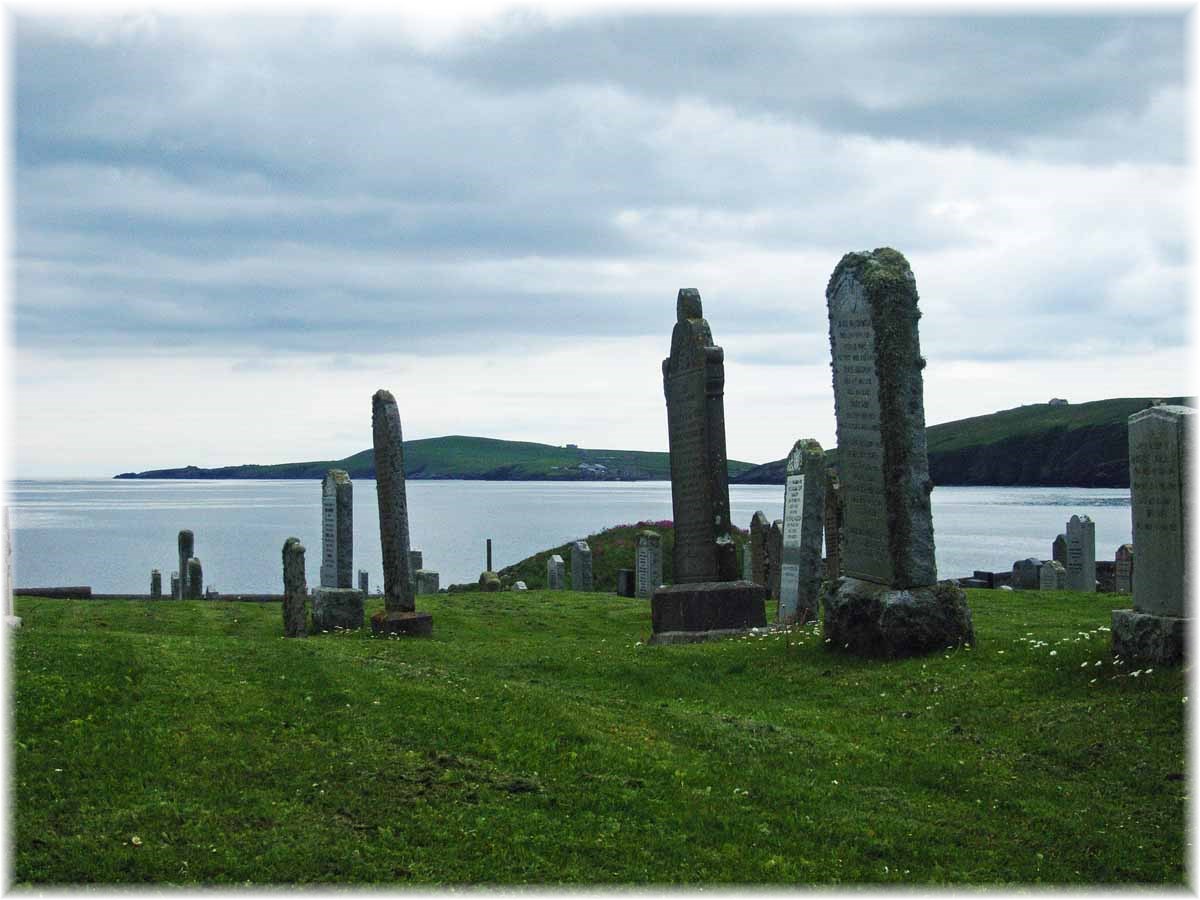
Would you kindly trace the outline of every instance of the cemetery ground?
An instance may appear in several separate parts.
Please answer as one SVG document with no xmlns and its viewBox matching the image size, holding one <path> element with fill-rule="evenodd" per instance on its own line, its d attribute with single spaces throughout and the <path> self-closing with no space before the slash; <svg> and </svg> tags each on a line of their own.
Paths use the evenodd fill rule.
<svg viewBox="0 0 1200 900">
<path fill-rule="evenodd" d="M 979 646 L 902 661 L 869 661 L 829 650 L 815 624 L 781 633 L 695 645 L 649 646 L 647 601 L 565 591 L 422 596 L 418 606 L 435 616 L 433 639 L 379 639 L 365 630 L 284 640 L 278 603 L 16 600 L 25 627 L 10 635 L 14 648 L 14 878 L 18 884 L 76 883 L 247 884 L 322 882 L 426 884 L 701 883 L 849 884 L 1184 883 L 1186 681 L 1181 671 L 1114 666 L 1109 647 L 1109 610 L 1129 599 L 1104 595 L 968 590 Z"/>
</svg>

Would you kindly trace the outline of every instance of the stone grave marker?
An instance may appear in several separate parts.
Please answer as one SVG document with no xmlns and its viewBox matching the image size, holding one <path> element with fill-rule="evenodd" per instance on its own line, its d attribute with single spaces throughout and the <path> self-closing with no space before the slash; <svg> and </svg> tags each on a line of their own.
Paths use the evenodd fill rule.
<svg viewBox="0 0 1200 900">
<path fill-rule="evenodd" d="M 320 587 L 325 588 L 352 588 L 353 558 L 353 486 L 349 475 L 341 469 L 330 469 L 322 481 L 322 560 L 320 568 Z"/>
<path fill-rule="evenodd" d="M 579 540 L 572 544 L 571 554 L 572 558 L 571 567 L 572 590 L 579 591 L 593 591 L 592 562 L 592 552 L 586 540 Z"/>
<path fill-rule="evenodd" d="M 416 572 L 423 568 L 423 554 L 421 550 L 412 550 L 410 549 L 408 553 L 409 565 L 409 573 L 414 593 L 416 593 Z"/>
<path fill-rule="evenodd" d="M 803 439 L 796 442 L 786 462 L 785 491 L 778 621 L 783 626 L 815 620 L 819 610 L 819 594 L 822 578 L 822 548 L 826 467 L 822 447 L 816 440 Z"/>
<path fill-rule="evenodd" d="M 667 409 L 674 531 L 673 566 L 675 584 L 655 590 L 651 598 L 651 643 L 695 641 L 737 633 L 766 624 L 762 588 L 737 579 L 736 545 L 733 539 L 729 500 L 724 415 L 724 349 L 714 344 L 698 291 L 684 288 L 678 292 L 670 355 L 662 364 L 663 386 Z"/>
<path fill-rule="evenodd" d="M 842 531 L 842 511 L 840 495 L 839 481 L 836 473 L 831 467 L 826 470 L 823 525 L 824 531 L 825 566 L 825 579 L 832 582 L 842 575 L 841 563 Z"/>
<path fill-rule="evenodd" d="M 1042 560 L 1030 557 L 1022 560 L 1018 560 L 1013 563 L 1011 584 L 1014 589 L 1021 590 L 1037 590 L 1040 586 L 1040 572 L 1042 565 Z"/>
<path fill-rule="evenodd" d="M 1043 561 L 1039 569 L 1039 590 L 1063 590 L 1066 586 L 1066 571 L 1062 564 L 1054 560 Z"/>
<path fill-rule="evenodd" d="M 1133 585 L 1134 555 L 1134 545 L 1130 543 L 1124 543 L 1116 549 L 1114 560 L 1115 568 L 1115 591 L 1122 593 L 1131 593 Z"/>
<path fill-rule="evenodd" d="M 771 525 L 766 536 L 767 578 L 767 598 L 778 600 L 780 595 L 782 568 L 783 536 L 783 520 L 775 520 Z"/>
<path fill-rule="evenodd" d="M 187 570 L 186 593 L 187 599 L 196 600 L 203 599 L 203 574 L 201 561 L 195 557 L 187 559 L 186 572 Z"/>
<path fill-rule="evenodd" d="M 1133 572 L 1133 608 L 1112 611 L 1113 654 L 1131 663 L 1171 665 L 1186 662 L 1190 653 L 1185 641 L 1191 616 L 1191 599 L 1194 586 L 1190 522 L 1195 411 L 1189 407 L 1163 404 L 1131 415 L 1129 422 L 1130 471 L 1133 545 L 1139 558 Z"/>
<path fill-rule="evenodd" d="M 636 588 L 635 583 L 635 572 L 631 569 L 618 569 L 617 574 L 617 595 L 624 597 L 634 597 Z"/>
<path fill-rule="evenodd" d="M 1061 564 L 1065 567 L 1067 562 L 1067 541 L 1065 533 L 1057 535 L 1052 544 L 1052 553 L 1051 558 Z"/>
<path fill-rule="evenodd" d="M 657 588 L 662 585 L 663 579 L 662 539 L 659 533 L 647 529 L 638 533 L 636 548 L 636 586 L 635 595 L 640 598 L 649 599 Z"/>
<path fill-rule="evenodd" d="M 162 580 L 160 571 L 154 568 L 151 573 L 150 596 L 152 600 L 158 600 L 162 598 Z"/>
<path fill-rule="evenodd" d="M 368 572 L 364 570 L 358 570 L 358 588 L 360 592 L 364 594 L 364 597 L 369 594 L 368 583 Z"/>
<path fill-rule="evenodd" d="M 414 581 L 409 566 L 410 537 L 406 496 L 402 430 L 398 407 L 392 393 L 380 389 L 372 396 L 372 430 L 384 580 L 384 610 L 372 616 L 372 629 L 374 634 L 404 634 L 418 636 L 430 636 L 432 632 L 432 616 L 415 611 Z"/>
<path fill-rule="evenodd" d="M 176 600 L 182 599 L 181 590 L 181 580 L 178 572 L 172 572 L 170 577 L 171 599 Z"/>
<path fill-rule="evenodd" d="M 565 589 L 565 563 L 560 554 L 553 554 L 547 561 L 547 585 L 549 590 L 561 590 Z"/>
<path fill-rule="evenodd" d="M 422 595 L 437 594 L 440 589 L 440 575 L 437 571 L 422 569 L 416 571 L 417 587 L 417 594 Z"/>
<path fill-rule="evenodd" d="M 180 598 L 191 598 L 191 593 L 188 588 L 188 560 L 194 556 L 194 536 L 192 531 L 184 529 L 178 532 L 177 542 L 179 559 Z"/>
<path fill-rule="evenodd" d="M 749 538 L 742 547 L 742 580 L 753 582 L 753 557 L 751 543 Z"/>
<path fill-rule="evenodd" d="M 839 490 L 843 507 L 842 576 L 821 593 L 825 632 L 830 648 L 876 657 L 904 657 L 974 642 L 973 624 L 964 591 L 952 582 L 937 582 L 924 419 L 922 368 L 917 324 L 919 316 L 915 279 L 904 256 L 889 248 L 844 255 L 831 277 L 826 293 L 829 319 L 838 448 Z"/>
<path fill-rule="evenodd" d="M 11 536 L 9 518 L 9 510 L 6 505 L 3 510 L 3 534 L 5 565 L 5 578 L 4 583 L 6 618 L 6 622 L 9 627 L 18 628 L 23 624 L 21 618 L 15 615 L 11 557 L 12 553 L 11 546 Z"/>
<path fill-rule="evenodd" d="M 524 591 L 528 590 L 527 584 L 522 580 L 517 580 L 513 586 L 513 590 L 518 591 Z"/>
<path fill-rule="evenodd" d="M 332 632 L 336 630 L 357 630 L 363 626 L 365 613 L 365 599 L 360 591 L 348 588 L 320 588 L 312 592 L 312 626 L 314 632 Z"/>
<path fill-rule="evenodd" d="M 288 537 L 282 547 L 283 585 L 284 596 L 282 605 L 284 637 L 303 637 L 307 632 L 306 610 L 307 592 L 305 569 L 305 547 L 297 537 Z"/>
<path fill-rule="evenodd" d="M 1095 525 L 1089 517 L 1073 515 L 1066 525 L 1067 555 L 1066 569 L 1067 575 L 1067 590 L 1095 592 L 1096 588 L 1095 544 Z"/>
<path fill-rule="evenodd" d="M 750 531 L 749 545 L 751 560 L 751 582 L 762 585 L 765 589 L 769 583 L 767 541 L 770 528 L 770 523 L 762 511 L 758 510 L 753 514 L 750 525 Z"/>
<path fill-rule="evenodd" d="M 488 538 L 486 540 L 486 566 L 485 571 L 489 572 L 493 571 L 492 546 L 492 539 Z"/>
</svg>

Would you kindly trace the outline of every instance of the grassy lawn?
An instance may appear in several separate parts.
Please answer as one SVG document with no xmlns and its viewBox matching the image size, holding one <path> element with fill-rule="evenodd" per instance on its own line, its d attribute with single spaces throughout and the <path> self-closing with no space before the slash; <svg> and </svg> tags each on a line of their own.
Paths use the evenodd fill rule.
<svg viewBox="0 0 1200 900">
<path fill-rule="evenodd" d="M 18 884 L 101 882 L 235 885 L 282 882 L 811 884 L 1078 883 L 1184 883 L 1186 681 L 1178 670 L 1131 671 L 1112 663 L 1107 627 L 1114 597 L 1060 593 L 969 591 L 980 646 L 899 663 L 864 661 L 829 650 L 815 628 L 709 644 L 649 648 L 647 603 L 608 595 L 532 592 L 420 597 L 435 619 L 433 640 L 376 639 L 363 632 L 283 640 L 278 606 L 222 602 L 100 602 L 17 599 L 25 627 L 15 633 L 14 876 Z"/>
</svg>

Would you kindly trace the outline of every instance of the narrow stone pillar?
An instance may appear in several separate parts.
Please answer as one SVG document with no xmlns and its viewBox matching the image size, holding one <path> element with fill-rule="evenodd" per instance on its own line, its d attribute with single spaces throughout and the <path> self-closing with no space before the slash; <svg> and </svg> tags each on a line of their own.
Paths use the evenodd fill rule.
<svg viewBox="0 0 1200 900">
<path fill-rule="evenodd" d="M 193 531 L 184 529 L 178 532 L 177 542 L 179 559 L 179 570 L 180 588 L 179 597 L 185 599 L 192 596 L 188 586 L 188 560 L 194 557 L 195 552 Z"/>
<path fill-rule="evenodd" d="M 307 633 L 306 612 L 307 592 L 305 566 L 305 548 L 298 538 L 290 537 L 284 542 L 282 553 L 284 593 L 282 606 L 284 637 L 302 637 Z"/>
<path fill-rule="evenodd" d="M 162 596 L 162 580 L 160 571 L 154 568 L 151 573 L 150 590 L 150 596 L 152 600 L 159 600 Z"/>
<path fill-rule="evenodd" d="M 200 559 L 193 557 L 187 560 L 186 568 L 188 575 L 186 585 L 186 595 L 188 599 L 198 600 L 203 599 L 203 578 L 202 565 Z"/>
<path fill-rule="evenodd" d="M 803 439 L 796 442 L 786 462 L 786 472 L 778 621 L 783 626 L 815 620 L 819 610 L 819 594 L 822 578 L 822 547 L 826 466 L 823 449 L 817 440 Z"/>
</svg>

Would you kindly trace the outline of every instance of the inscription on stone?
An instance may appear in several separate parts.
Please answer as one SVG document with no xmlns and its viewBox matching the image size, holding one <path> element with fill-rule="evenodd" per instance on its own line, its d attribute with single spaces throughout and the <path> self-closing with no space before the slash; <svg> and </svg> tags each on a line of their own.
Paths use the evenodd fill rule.
<svg viewBox="0 0 1200 900">
<path fill-rule="evenodd" d="M 649 598 L 662 583 L 663 576 L 662 543 L 661 536 L 656 532 L 644 530 L 638 534 L 636 556 L 636 580 L 635 595 L 640 598 Z"/>
<path fill-rule="evenodd" d="M 1095 556 L 1095 525 L 1089 517 L 1073 515 L 1067 523 L 1066 531 L 1067 549 L 1067 562 L 1065 566 L 1067 577 L 1067 589 L 1075 591 L 1095 592 L 1096 573 Z"/>
</svg>

